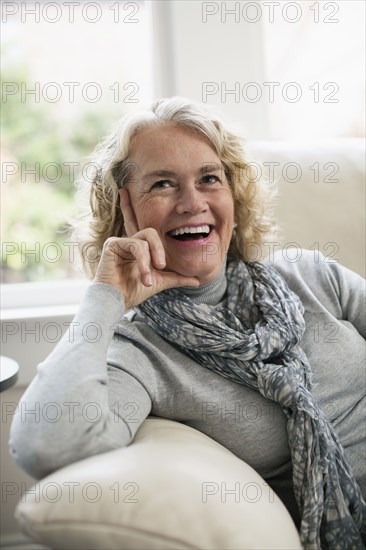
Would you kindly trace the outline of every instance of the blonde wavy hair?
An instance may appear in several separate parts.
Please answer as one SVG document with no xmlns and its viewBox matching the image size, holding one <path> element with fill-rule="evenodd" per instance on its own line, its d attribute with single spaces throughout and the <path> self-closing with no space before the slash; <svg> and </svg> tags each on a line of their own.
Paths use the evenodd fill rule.
<svg viewBox="0 0 366 550">
<path fill-rule="evenodd" d="M 180 97 L 172 97 L 154 102 L 150 109 L 129 114 L 122 118 L 110 135 L 105 138 L 96 148 L 90 158 L 89 171 L 90 176 L 79 183 L 77 198 L 84 206 L 80 215 L 71 222 L 73 239 L 78 243 L 84 272 L 90 277 L 94 277 L 101 254 L 104 242 L 111 236 L 124 237 L 125 233 L 123 216 L 119 204 L 118 189 L 124 186 L 132 174 L 133 166 L 129 159 L 130 152 L 134 139 L 140 130 L 150 127 L 173 125 L 183 126 L 203 135 L 208 139 L 223 165 L 226 177 L 232 190 L 234 202 L 234 218 L 237 226 L 233 233 L 228 253 L 245 261 L 253 260 L 253 254 L 266 240 L 274 237 L 277 231 L 272 212 L 274 190 L 272 185 L 258 177 L 256 168 L 247 160 L 244 150 L 244 140 L 238 135 L 225 127 L 215 112 L 205 106 Z"/>
</svg>

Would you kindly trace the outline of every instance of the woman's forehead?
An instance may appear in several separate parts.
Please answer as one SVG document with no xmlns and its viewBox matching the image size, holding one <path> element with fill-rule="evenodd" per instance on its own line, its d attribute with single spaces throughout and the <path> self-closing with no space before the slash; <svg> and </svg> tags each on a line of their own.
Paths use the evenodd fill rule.
<svg viewBox="0 0 366 550">
<path fill-rule="evenodd" d="M 215 164 L 221 166 L 220 160 L 216 152 L 207 137 L 200 133 L 189 128 L 175 125 L 176 126 L 169 126 L 146 128 L 142 130 L 135 136 L 131 150 L 130 158 L 139 164 L 145 166 L 149 165 L 149 169 L 153 169 L 158 166 L 161 170 L 164 163 L 164 169 L 169 170 L 176 164 L 180 162 L 186 162 L 203 164 Z"/>
</svg>

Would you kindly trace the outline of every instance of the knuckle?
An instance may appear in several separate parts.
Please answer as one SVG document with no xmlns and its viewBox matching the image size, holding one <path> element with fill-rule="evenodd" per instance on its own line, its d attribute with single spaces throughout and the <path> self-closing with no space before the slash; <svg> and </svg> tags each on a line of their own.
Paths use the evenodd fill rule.
<svg viewBox="0 0 366 550">
<path fill-rule="evenodd" d="M 154 228 L 147 228 L 146 231 L 147 235 L 151 238 L 155 240 L 156 238 L 160 239 L 157 230 Z"/>
<path fill-rule="evenodd" d="M 138 254 L 139 249 L 138 240 L 136 239 L 123 239 L 123 247 L 122 245 L 123 250 L 132 256 L 136 257 Z"/>
<path fill-rule="evenodd" d="M 108 251 L 109 250 L 114 247 L 115 247 L 118 242 L 119 239 L 116 237 L 112 237 L 114 236 L 107 238 L 103 245 L 103 249 Z"/>
</svg>

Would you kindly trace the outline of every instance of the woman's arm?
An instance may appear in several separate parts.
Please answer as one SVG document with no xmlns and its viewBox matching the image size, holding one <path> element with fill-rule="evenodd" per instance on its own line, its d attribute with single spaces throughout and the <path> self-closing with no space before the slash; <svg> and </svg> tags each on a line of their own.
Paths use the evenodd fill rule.
<svg viewBox="0 0 366 550">
<path fill-rule="evenodd" d="M 125 362 L 137 364 L 140 358 L 138 349 L 126 342 L 124 354 L 111 364 L 107 364 L 107 350 L 114 334 L 113 327 L 117 325 L 126 309 L 131 308 L 164 289 L 180 286 L 199 286 L 198 279 L 165 270 L 165 251 L 156 230 L 149 228 L 139 231 L 126 189 L 120 191 L 126 231 L 129 236 L 124 238 L 112 237 L 105 241 L 94 282 L 89 288 L 79 310 L 68 331 L 47 359 L 38 366 L 38 373 L 22 398 L 13 421 L 10 440 L 10 451 L 17 463 L 32 476 L 39 478 L 70 463 L 92 455 L 112 450 L 130 443 L 139 426 L 151 410 L 151 398 L 143 384 L 122 369 Z"/>
<path fill-rule="evenodd" d="M 359 275 L 335 261 L 331 261 L 322 255 L 311 250 L 299 249 L 294 249 L 294 253 L 288 256 L 298 259 L 294 261 L 288 261 L 282 251 L 276 252 L 272 260 L 268 259 L 264 262 L 271 265 L 284 277 L 290 288 L 306 302 L 312 303 L 315 296 L 320 304 L 337 319 L 350 322 L 363 338 L 366 338 L 366 281 Z"/>
<path fill-rule="evenodd" d="M 327 268 L 334 283 L 338 288 L 338 293 L 340 305 L 342 312 L 342 319 L 350 322 L 362 336 L 366 339 L 366 281 L 359 275 L 345 267 L 337 263 L 327 264 Z"/>
<path fill-rule="evenodd" d="M 113 328 L 124 314 L 124 299 L 118 290 L 107 284 L 93 282 L 87 290 L 78 312 L 65 335 L 52 352 L 38 367 L 36 376 L 22 397 L 12 425 L 10 439 L 10 451 L 17 464 L 34 478 L 41 478 L 53 471 L 81 459 L 127 445 L 131 442 L 138 428 L 151 410 L 151 399 L 145 387 L 132 376 L 123 370 L 123 362 L 134 361 L 133 346 L 128 346 L 128 356 L 121 357 L 121 365 L 108 365 L 106 360 L 108 347 L 113 337 Z"/>
</svg>

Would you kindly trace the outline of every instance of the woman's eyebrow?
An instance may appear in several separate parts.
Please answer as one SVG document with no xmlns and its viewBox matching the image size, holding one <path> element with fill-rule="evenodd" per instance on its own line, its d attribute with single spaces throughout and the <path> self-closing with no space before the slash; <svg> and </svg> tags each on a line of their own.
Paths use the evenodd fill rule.
<svg viewBox="0 0 366 550">
<path fill-rule="evenodd" d="M 178 174 L 176 171 L 160 169 L 162 170 L 156 170 L 143 175 L 141 180 L 146 180 L 152 178 L 159 178 L 164 177 L 168 178 L 172 177 L 176 177 Z M 222 164 L 218 162 L 204 162 L 197 171 L 198 174 L 205 174 L 224 170 Z"/>
<path fill-rule="evenodd" d="M 143 174 L 142 180 L 159 177 L 173 177 L 177 174 L 173 171 L 167 170 L 155 170 L 157 171 L 150 172 L 144 175 Z"/>
<path fill-rule="evenodd" d="M 200 172 L 204 174 L 211 172 L 217 172 L 223 170 L 223 166 L 221 163 L 217 162 L 212 162 L 210 163 L 203 163 L 201 167 Z"/>
</svg>

